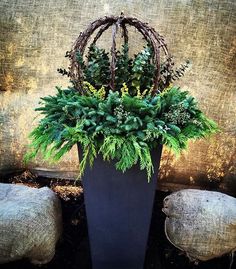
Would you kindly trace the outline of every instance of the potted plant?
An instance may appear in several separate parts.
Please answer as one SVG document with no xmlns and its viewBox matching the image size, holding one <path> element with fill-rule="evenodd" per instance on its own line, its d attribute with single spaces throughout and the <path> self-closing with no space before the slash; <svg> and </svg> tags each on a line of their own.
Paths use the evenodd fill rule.
<svg viewBox="0 0 236 269">
<path fill-rule="evenodd" d="M 181 76 L 188 65 L 188 61 L 178 69 L 173 70 L 173 62 L 163 38 L 151 27 L 135 18 L 120 15 L 101 18 L 91 23 L 87 29 L 79 35 L 71 51 L 66 54 L 71 63 L 68 71 L 59 68 L 59 72 L 70 77 L 73 86 L 63 90 L 57 87 L 58 93 L 54 96 L 43 97 L 41 105 L 37 110 L 44 116 L 31 134 L 31 150 L 27 155 L 26 159 L 31 159 L 39 153 L 46 159 L 58 160 L 71 149 L 73 145 L 78 144 L 80 163 L 80 176 L 84 185 L 85 200 L 93 268 L 98 269 L 141 269 L 143 266 L 157 177 L 161 155 L 162 145 L 166 145 L 178 154 L 181 150 L 186 148 L 188 140 L 202 138 L 217 131 L 217 125 L 200 111 L 194 98 L 178 87 L 171 85 L 172 81 Z M 132 58 L 129 54 L 129 45 L 127 25 L 135 27 L 143 36 L 147 43 L 143 50 Z M 112 27 L 111 56 L 103 49 L 97 47 L 96 42 L 108 27 Z M 120 27 L 124 40 L 124 44 L 120 50 L 116 49 L 116 34 Z M 83 55 L 90 37 L 98 28 L 98 31 L 88 49 L 87 60 Z"/>
</svg>

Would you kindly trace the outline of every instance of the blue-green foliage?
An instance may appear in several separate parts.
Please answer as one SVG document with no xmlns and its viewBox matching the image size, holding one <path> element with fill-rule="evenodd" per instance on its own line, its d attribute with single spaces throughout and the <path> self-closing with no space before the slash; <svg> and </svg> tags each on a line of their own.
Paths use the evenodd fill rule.
<svg viewBox="0 0 236 269">
<path fill-rule="evenodd" d="M 81 57 L 79 52 L 77 56 L 78 60 L 82 66 L 81 66 L 84 71 L 85 78 L 89 83 L 93 84 L 97 87 L 101 87 L 104 85 L 108 86 L 110 81 L 110 76 L 109 67 L 110 65 L 108 53 L 103 49 L 98 48 L 94 45 L 91 45 L 89 49 L 88 56 L 87 54 L 88 61 L 87 65 L 84 64 Z"/>
<path fill-rule="evenodd" d="M 153 54 L 151 46 L 146 46 L 141 52 L 134 56 L 134 58 L 129 58 L 129 51 L 128 44 L 123 44 L 121 51 L 116 51 L 116 59 L 115 82 L 115 90 L 119 91 L 125 82 L 129 90 L 130 94 L 135 95 L 137 94 L 137 88 L 141 92 L 152 87 L 153 83 L 154 72 L 155 68 L 152 62 L 152 58 Z M 82 68 L 85 80 L 97 88 L 104 86 L 109 92 L 110 74 L 110 64 L 108 54 L 105 50 L 92 45 L 89 49 L 86 63 L 84 62 L 82 56 L 78 51 L 77 56 L 77 60 Z"/>
<path fill-rule="evenodd" d="M 129 51 L 128 44 L 124 44 L 121 51 L 117 51 L 116 56 L 116 63 L 115 82 L 115 88 L 118 92 L 120 90 L 124 82 L 130 89 L 131 83 L 130 76 L 132 68 L 132 62 L 133 60 L 129 58 Z"/>
<path fill-rule="evenodd" d="M 142 92 L 142 90 L 149 89 L 152 87 L 153 83 L 154 72 L 155 68 L 153 64 L 152 63 L 152 53 L 153 55 L 152 49 L 150 46 L 146 46 L 139 54 L 137 54 L 133 61 L 131 75 L 132 85 L 135 89 L 140 88 Z"/>
<path fill-rule="evenodd" d="M 116 55 L 115 59 L 116 64 L 115 73 L 115 90 L 119 92 L 124 82 L 127 85 L 130 95 L 134 96 L 139 92 L 141 93 L 146 90 L 150 90 L 152 88 L 155 69 L 155 66 L 153 62 L 153 50 L 150 44 L 146 46 L 136 55 L 133 58 L 129 57 L 129 48 L 127 43 L 122 46 L 121 50 L 116 51 Z M 86 61 L 84 61 L 82 56 L 78 50 L 77 55 L 77 60 L 83 72 L 84 79 L 97 88 L 104 86 L 108 94 L 110 89 L 109 85 L 111 76 L 110 75 L 110 65 L 108 53 L 103 49 L 98 48 L 94 43 L 89 48 Z M 165 89 L 169 84 L 169 83 L 181 78 L 189 67 L 191 62 L 188 60 L 183 63 L 177 68 L 170 71 L 168 67 L 170 63 L 166 60 L 160 64 L 160 78 L 158 82 L 158 90 L 161 91 Z M 57 70 L 63 75 L 69 75 L 69 71 L 61 68 Z"/>
</svg>

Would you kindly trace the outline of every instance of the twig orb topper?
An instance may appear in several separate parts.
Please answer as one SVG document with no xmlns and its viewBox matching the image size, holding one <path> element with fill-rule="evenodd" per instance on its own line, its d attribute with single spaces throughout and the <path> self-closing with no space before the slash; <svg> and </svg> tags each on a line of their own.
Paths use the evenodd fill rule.
<svg viewBox="0 0 236 269">
<path fill-rule="evenodd" d="M 111 57 L 110 68 L 111 79 L 110 80 L 110 87 L 114 92 L 115 86 L 116 55 L 116 36 L 118 28 L 121 28 L 122 32 L 122 36 L 124 39 L 124 43 L 127 44 L 128 42 L 128 32 L 127 25 L 135 28 L 141 33 L 144 38 L 152 47 L 153 51 L 153 55 L 152 60 L 155 67 L 153 82 L 153 89 L 152 94 L 157 93 L 159 89 L 158 86 L 160 83 L 164 84 L 164 88 L 168 86 L 170 82 L 173 63 L 168 51 L 167 46 L 165 42 L 163 37 L 147 24 L 133 17 L 125 17 L 122 13 L 121 16 L 106 16 L 102 18 L 96 20 L 92 22 L 84 32 L 81 32 L 79 36 L 75 42 L 72 49 L 69 53 L 68 57 L 69 56 L 71 63 L 69 67 L 69 75 L 75 87 L 81 94 L 85 94 L 85 90 L 82 86 L 83 80 L 83 74 L 82 69 L 77 59 L 77 53 L 79 52 L 82 57 L 86 47 L 90 38 L 95 31 L 98 30 L 97 34 L 91 44 L 96 44 L 97 41 L 108 28 L 112 27 Z M 161 67 L 161 53 L 164 53 L 165 61 L 165 67 L 164 72 L 160 73 Z"/>
</svg>

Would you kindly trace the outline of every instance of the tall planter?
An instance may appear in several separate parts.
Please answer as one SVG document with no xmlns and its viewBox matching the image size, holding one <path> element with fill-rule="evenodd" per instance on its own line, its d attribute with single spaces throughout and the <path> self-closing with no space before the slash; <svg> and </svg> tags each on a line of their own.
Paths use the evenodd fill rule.
<svg viewBox="0 0 236 269">
<path fill-rule="evenodd" d="M 84 175 L 82 179 L 84 190 L 87 219 L 93 269 L 142 269 L 144 262 L 150 223 L 152 213 L 153 203 L 157 179 L 162 149 L 160 144 L 158 148 L 152 151 L 152 158 L 154 166 L 154 173 L 149 184 L 145 171 L 140 171 L 138 164 L 124 173 L 115 169 L 114 162 L 109 162 L 103 161 L 102 156 L 97 157 L 92 168 L 87 167 Z M 79 154 L 81 157 L 81 152 L 79 149 Z"/>
<path fill-rule="evenodd" d="M 43 105 L 38 109 L 44 116 L 31 134 L 32 142 L 32 149 L 26 159 L 34 158 L 39 152 L 47 159 L 58 160 L 77 143 L 81 144 L 85 154 L 81 163 L 81 174 L 86 170 L 83 179 L 90 241 L 93 265 L 93 269 L 141 269 L 143 265 L 158 171 L 160 161 L 162 146 L 158 146 L 156 150 L 150 151 L 151 146 L 160 142 L 167 145 L 177 153 L 186 148 L 189 139 L 195 139 L 204 137 L 217 131 L 217 125 L 200 111 L 195 100 L 179 87 L 171 86 L 170 82 L 182 76 L 186 66 L 181 65 L 179 69 L 173 70 L 173 62 L 163 38 L 149 25 L 131 17 L 122 16 L 106 16 L 91 23 L 86 30 L 79 35 L 71 51 L 65 53 L 71 62 L 68 70 L 58 69 L 61 74 L 69 76 L 72 86 L 64 90 L 57 88 L 58 92 L 55 96 L 42 97 Z M 131 26 L 137 29 L 148 43 L 144 49 L 133 58 L 129 57 L 128 31 L 126 26 Z M 105 50 L 97 47 L 96 42 L 110 26 L 112 29 L 111 58 Z M 120 27 L 124 40 L 124 44 L 120 52 L 116 48 L 116 35 Z M 95 36 L 88 49 L 86 62 L 83 57 L 90 38 L 94 33 Z M 102 156 L 106 159 L 116 159 L 117 163 L 103 161 Z M 87 161 L 92 164 L 95 158 L 93 168 L 85 167 Z M 152 164 L 154 164 L 154 174 L 152 174 Z M 100 156 L 95 157 L 97 152 L 101 152 Z M 139 164 L 145 170 L 140 170 Z M 149 184 L 147 178 L 151 180 Z"/>
</svg>

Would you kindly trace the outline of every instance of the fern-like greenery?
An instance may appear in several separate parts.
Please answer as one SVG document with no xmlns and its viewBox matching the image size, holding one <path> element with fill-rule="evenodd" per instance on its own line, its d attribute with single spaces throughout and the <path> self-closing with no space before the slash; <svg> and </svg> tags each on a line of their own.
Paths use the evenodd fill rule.
<svg viewBox="0 0 236 269">
<path fill-rule="evenodd" d="M 82 96 L 72 88 L 63 90 L 57 87 L 58 93 L 54 96 L 43 97 L 40 108 L 35 109 L 45 116 L 41 120 L 36 128 L 32 132 L 30 136 L 32 140 L 31 149 L 26 156 L 26 160 L 33 158 L 39 153 L 46 159 L 58 160 L 73 147 L 77 143 L 83 148 L 83 158 L 80 165 L 80 171 L 82 175 L 87 164 L 92 165 L 94 160 L 98 154 L 102 154 L 105 161 L 116 160 L 116 168 L 124 172 L 135 164 L 139 163 L 141 169 L 146 169 L 149 180 L 153 172 L 153 168 L 150 151 L 160 143 L 166 145 L 178 154 L 181 150 L 186 148 L 189 139 L 198 139 L 214 133 L 218 130 L 216 123 L 209 119 L 200 111 L 194 98 L 187 93 L 174 86 L 167 89 L 161 94 L 154 96 L 147 94 L 143 96 L 139 94 L 135 95 L 129 94 L 129 90 L 125 84 L 120 91 L 110 92 L 104 95 L 104 88 L 96 89 L 89 83 L 85 81 L 84 86 L 88 89 L 88 94 Z"/>
</svg>

